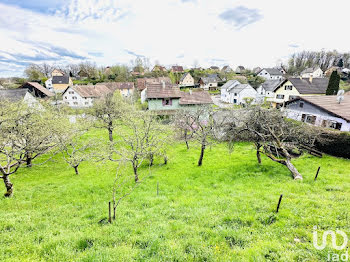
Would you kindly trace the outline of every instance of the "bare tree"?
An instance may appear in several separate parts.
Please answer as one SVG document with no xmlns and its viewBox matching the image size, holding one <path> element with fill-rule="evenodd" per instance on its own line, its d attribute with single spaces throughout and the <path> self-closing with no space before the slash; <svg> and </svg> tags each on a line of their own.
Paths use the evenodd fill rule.
<svg viewBox="0 0 350 262">
<path fill-rule="evenodd" d="M 184 109 L 185 110 L 179 110 L 174 117 L 173 126 L 175 130 L 175 134 L 177 139 L 185 142 L 187 150 L 189 150 L 190 149 L 189 144 L 193 137 L 193 127 L 195 122 L 195 118 L 193 118 L 193 114 L 188 110 Z"/>
<path fill-rule="evenodd" d="M 148 158 L 152 164 L 154 156 L 163 156 L 165 164 L 167 160 L 165 153 L 165 144 L 167 136 L 164 126 L 159 123 L 156 117 L 152 113 L 140 111 L 138 112 L 134 111 L 125 113 L 123 119 L 123 123 L 126 128 L 120 130 L 118 138 L 112 150 L 113 154 L 110 160 L 119 161 L 123 160 L 131 163 L 133 170 L 135 183 L 139 181 L 139 175 L 138 170 L 142 163 Z"/>
<path fill-rule="evenodd" d="M 196 142 L 200 144 L 201 148 L 200 156 L 198 162 L 198 166 L 202 165 L 206 147 L 212 144 L 216 135 L 215 132 L 217 128 L 217 123 L 214 119 L 214 112 L 211 107 L 202 106 L 194 109 L 190 109 L 179 113 L 177 116 L 175 123 L 176 128 L 180 128 L 186 135 L 186 139 L 193 138 Z M 185 145 L 188 145 L 187 141 Z"/>
<path fill-rule="evenodd" d="M 102 161 L 104 158 L 104 154 L 105 150 L 102 148 L 104 147 L 102 142 L 98 140 L 91 138 L 82 138 L 83 134 L 74 132 L 76 133 L 68 137 L 64 140 L 61 140 L 61 144 L 60 146 L 65 162 L 71 166 L 75 170 L 75 174 L 79 176 L 79 167 L 81 163 L 88 161 L 88 162 L 93 161 Z"/>
<path fill-rule="evenodd" d="M 95 102 L 93 106 L 90 111 L 91 115 L 95 117 L 97 121 L 95 126 L 98 128 L 102 128 L 107 129 L 109 135 L 109 139 L 112 143 L 113 139 L 113 132 L 117 123 L 117 121 L 121 118 L 123 111 L 128 110 L 129 106 L 123 99 L 117 91 L 114 95 L 110 94 Z"/>
<path fill-rule="evenodd" d="M 272 160 L 286 166 L 290 171 L 294 179 L 302 179 L 302 176 L 291 162 L 292 158 L 291 149 L 303 145 L 313 146 L 315 140 L 318 136 L 318 131 L 309 127 L 305 124 L 295 122 L 285 118 L 281 112 L 275 109 L 265 109 L 257 106 L 246 109 L 246 116 L 242 121 L 233 123 L 227 128 L 226 133 L 231 142 L 242 140 L 253 141 L 256 147 L 258 163 L 261 163 L 260 153 L 265 155 Z"/>
<path fill-rule="evenodd" d="M 25 157 L 25 151 L 22 143 L 21 142 L 21 137 L 18 132 L 18 129 L 21 124 L 21 121 L 26 117 L 26 113 L 22 109 L 22 105 L 18 103 L 10 103 L 3 100 L 0 104 L 0 172 L 1 176 L 0 177 L 4 182 L 6 190 L 5 197 L 10 197 L 13 193 L 13 185 L 10 180 L 10 176 L 16 173 L 24 161 Z"/>
</svg>

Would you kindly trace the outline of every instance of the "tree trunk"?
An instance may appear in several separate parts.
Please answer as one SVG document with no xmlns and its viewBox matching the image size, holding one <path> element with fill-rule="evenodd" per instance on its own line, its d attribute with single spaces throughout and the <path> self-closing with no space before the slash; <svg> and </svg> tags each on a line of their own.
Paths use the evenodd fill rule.
<svg viewBox="0 0 350 262">
<path fill-rule="evenodd" d="M 3 179 L 7 192 L 3 195 L 6 197 L 11 197 L 13 193 L 13 184 L 10 182 L 9 177 L 8 175 L 3 175 Z"/>
<path fill-rule="evenodd" d="M 203 144 L 202 144 L 200 157 L 198 162 L 198 166 L 202 166 L 203 159 L 204 155 L 204 153 L 206 146 Z"/>
<path fill-rule="evenodd" d="M 261 144 L 260 143 L 256 143 L 256 151 L 257 149 L 256 153 L 257 159 L 259 166 L 261 163 L 261 157 L 260 152 Z"/>
<path fill-rule="evenodd" d="M 32 159 L 30 154 L 28 152 L 26 155 L 26 166 L 28 167 L 32 167 Z"/>
<path fill-rule="evenodd" d="M 109 128 L 108 127 L 109 137 L 109 141 L 112 142 L 113 142 L 113 130 Z"/>
<path fill-rule="evenodd" d="M 187 140 L 185 141 L 187 149 L 188 151 L 189 149 L 189 144 Z"/>
<path fill-rule="evenodd" d="M 79 165 L 75 166 L 74 165 L 75 174 L 78 175 L 79 175 L 78 167 Z"/>
<path fill-rule="evenodd" d="M 286 159 L 285 164 L 292 174 L 295 181 L 296 180 L 302 180 L 303 178 L 302 176 L 291 162 L 290 159 Z"/>
<path fill-rule="evenodd" d="M 167 165 L 168 160 L 167 156 L 164 156 L 164 165 Z"/>
<path fill-rule="evenodd" d="M 258 149 L 256 153 L 258 163 L 260 166 L 261 162 L 261 157 L 260 152 Z"/>
<path fill-rule="evenodd" d="M 155 156 L 151 153 L 149 157 L 150 159 L 150 166 L 153 166 L 154 157 Z"/>
<path fill-rule="evenodd" d="M 133 168 L 135 180 L 135 183 L 138 182 L 139 178 L 138 179 L 137 166 L 134 165 Z"/>
</svg>

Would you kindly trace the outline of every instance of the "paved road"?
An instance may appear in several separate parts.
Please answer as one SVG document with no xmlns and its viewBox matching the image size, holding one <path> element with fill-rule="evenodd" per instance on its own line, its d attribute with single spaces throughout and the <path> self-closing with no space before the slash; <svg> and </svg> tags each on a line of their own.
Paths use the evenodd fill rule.
<svg viewBox="0 0 350 262">
<path fill-rule="evenodd" d="M 220 99 L 220 95 L 214 95 L 216 96 L 211 96 L 212 99 L 215 105 L 219 106 L 221 108 L 225 108 L 232 107 L 232 105 L 225 103 L 223 103 Z"/>
</svg>

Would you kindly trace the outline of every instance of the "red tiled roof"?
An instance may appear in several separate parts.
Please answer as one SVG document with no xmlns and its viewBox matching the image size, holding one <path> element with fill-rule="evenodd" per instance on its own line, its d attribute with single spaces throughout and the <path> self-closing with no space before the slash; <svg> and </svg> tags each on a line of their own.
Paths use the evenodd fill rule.
<svg viewBox="0 0 350 262">
<path fill-rule="evenodd" d="M 117 89 L 134 89 L 134 83 L 132 82 L 105 82 L 103 83 L 97 83 L 97 85 L 104 85 L 106 86 L 113 91 L 115 91 Z"/>
<path fill-rule="evenodd" d="M 207 91 L 198 91 L 196 92 L 191 92 L 193 93 L 186 92 L 182 92 L 182 96 L 180 99 L 179 104 L 184 105 L 206 104 L 211 104 L 213 103 L 212 99 L 210 95 Z"/>
<path fill-rule="evenodd" d="M 146 95 L 147 93 L 147 98 L 180 98 L 182 95 L 180 89 L 175 85 L 164 83 L 164 85 L 161 83 L 153 83 L 151 84 L 147 84 L 147 88 Z"/>
<path fill-rule="evenodd" d="M 53 97 L 54 95 L 55 94 L 51 92 L 47 89 L 38 83 L 36 82 L 28 82 L 26 83 L 30 85 L 44 94 L 49 97 Z M 24 83 L 23 87 L 25 85 Z"/>
<path fill-rule="evenodd" d="M 113 91 L 104 85 L 81 85 L 79 86 L 73 86 L 72 89 L 78 93 L 81 97 L 85 97 L 98 98 L 106 95 L 113 92 Z"/>
<path fill-rule="evenodd" d="M 300 99 L 310 103 L 332 114 L 344 119 L 345 120 L 350 121 L 350 98 L 349 96 L 345 96 L 343 101 L 339 104 L 336 98 L 338 97 L 336 96 L 329 96 L 331 95 L 324 96 L 318 95 L 320 96 L 305 96 L 299 97 L 291 101 L 299 100 Z"/>
</svg>

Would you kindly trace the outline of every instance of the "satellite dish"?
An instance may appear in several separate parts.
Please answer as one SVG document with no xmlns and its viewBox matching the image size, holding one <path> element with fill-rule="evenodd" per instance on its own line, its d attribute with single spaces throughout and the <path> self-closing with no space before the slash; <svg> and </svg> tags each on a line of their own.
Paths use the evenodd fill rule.
<svg viewBox="0 0 350 262">
<path fill-rule="evenodd" d="M 345 94 L 344 90 L 339 90 L 337 94 L 337 98 L 336 99 L 339 104 L 344 100 L 344 92 Z"/>
</svg>

